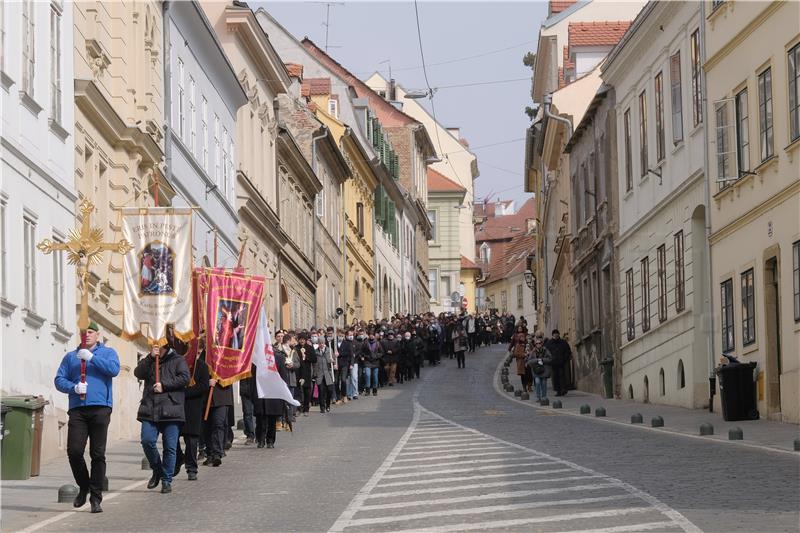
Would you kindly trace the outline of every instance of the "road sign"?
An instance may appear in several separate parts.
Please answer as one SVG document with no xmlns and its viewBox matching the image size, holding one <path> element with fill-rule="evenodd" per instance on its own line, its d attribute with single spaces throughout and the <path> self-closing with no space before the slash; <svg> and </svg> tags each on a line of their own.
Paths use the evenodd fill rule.
<svg viewBox="0 0 800 533">
<path fill-rule="evenodd" d="M 453 302 L 457 302 L 460 301 L 461 297 L 461 295 L 459 292 L 455 291 L 451 293 L 450 298 Z"/>
<path fill-rule="evenodd" d="M 462 307 L 466 309 L 468 306 L 468 299 L 465 297 L 463 297 L 461 303 Z"/>
</svg>

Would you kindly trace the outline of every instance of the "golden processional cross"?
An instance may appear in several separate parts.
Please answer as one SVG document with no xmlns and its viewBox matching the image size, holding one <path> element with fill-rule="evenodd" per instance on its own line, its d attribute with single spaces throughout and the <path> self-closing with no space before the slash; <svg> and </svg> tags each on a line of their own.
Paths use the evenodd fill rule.
<svg viewBox="0 0 800 533">
<path fill-rule="evenodd" d="M 74 229 L 70 230 L 68 240 L 64 243 L 56 243 L 47 238 L 38 244 L 37 248 L 45 254 L 58 250 L 66 251 L 69 264 L 76 265 L 80 281 L 81 297 L 78 325 L 79 330 L 83 333 L 89 325 L 89 303 L 88 299 L 89 287 L 89 266 L 102 264 L 102 253 L 107 250 L 124 255 L 134 248 L 125 238 L 117 242 L 107 243 L 103 242 L 103 228 L 91 227 L 90 218 L 95 206 L 87 199 L 83 199 L 78 208 L 82 219 L 80 230 Z"/>
</svg>

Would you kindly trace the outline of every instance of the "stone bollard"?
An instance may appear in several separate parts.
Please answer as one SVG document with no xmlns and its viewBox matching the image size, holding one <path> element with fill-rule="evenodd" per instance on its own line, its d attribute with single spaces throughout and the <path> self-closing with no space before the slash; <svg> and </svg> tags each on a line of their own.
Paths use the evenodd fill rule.
<svg viewBox="0 0 800 533">
<path fill-rule="evenodd" d="M 800 438 L 796 438 L 794 441 L 794 451 L 800 451 Z"/>
<path fill-rule="evenodd" d="M 603 407 L 598 407 L 595 411 L 595 416 L 598 417 L 605 417 L 606 415 L 606 409 Z"/>
<path fill-rule="evenodd" d="M 656 416 L 651 419 L 651 427 L 663 427 L 664 425 L 664 421 L 663 417 L 660 416 Z"/>
<path fill-rule="evenodd" d="M 554 400 L 552 404 L 552 408 L 556 409 L 560 409 L 562 408 L 562 404 L 561 400 Z"/>
<path fill-rule="evenodd" d="M 538 403 L 542 406 L 548 406 L 550 403 L 548 398 L 544 398 Z"/>
<path fill-rule="evenodd" d="M 530 398 L 530 396 L 528 392 L 522 392 L 520 396 L 520 399 L 523 400 L 529 400 Z"/>
<path fill-rule="evenodd" d="M 728 436 L 729 440 L 743 440 L 743 430 L 739 427 L 735 427 L 730 429 L 729 428 Z"/>
<path fill-rule="evenodd" d="M 59 487 L 58 492 L 58 503 L 71 503 L 75 499 L 78 494 L 79 490 L 76 486 L 70 484 L 66 484 Z"/>
<path fill-rule="evenodd" d="M 150 470 L 151 468 L 149 462 L 149 460 L 145 457 L 144 457 L 141 462 L 141 470 Z"/>
<path fill-rule="evenodd" d="M 634 424 L 639 424 L 643 423 L 643 416 L 639 413 L 637 413 L 631 416 L 631 423 Z"/>
<path fill-rule="evenodd" d="M 705 436 L 714 435 L 714 428 L 712 424 L 708 423 L 703 423 L 700 427 L 700 434 L 701 436 Z"/>
<path fill-rule="evenodd" d="M 591 408 L 588 404 L 584 404 L 580 406 L 580 414 L 590 414 L 591 412 Z"/>
<path fill-rule="evenodd" d="M 515 390 L 514 393 L 515 397 L 521 397 L 522 393 L 522 391 L 520 390 Z"/>
<path fill-rule="evenodd" d="M 506 386 L 506 391 L 510 393 L 513 393 L 514 391 L 514 386 L 509 384 L 509 385 Z"/>
</svg>

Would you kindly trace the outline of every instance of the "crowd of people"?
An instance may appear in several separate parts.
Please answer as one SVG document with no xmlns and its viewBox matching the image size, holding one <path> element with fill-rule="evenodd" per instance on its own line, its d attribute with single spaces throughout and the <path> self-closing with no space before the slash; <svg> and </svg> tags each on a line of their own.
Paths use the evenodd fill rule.
<svg viewBox="0 0 800 533">
<path fill-rule="evenodd" d="M 568 370 L 572 356 L 571 349 L 568 342 L 561 337 L 558 329 L 553 330 L 550 338 L 545 339 L 543 332 L 537 331 L 533 335 L 529 335 L 525 326 L 520 324 L 516 326 L 513 336 L 509 344 L 509 350 L 516 362 L 517 373 L 521 381 L 522 390 L 529 393 L 535 391 L 537 401 L 541 403 L 549 402 L 547 394 L 547 381 L 552 378 L 552 384 L 557 396 L 563 396 L 567 394 L 568 380 Z"/>
<path fill-rule="evenodd" d="M 511 342 L 514 327 L 527 328 L 523 317 L 517 322 L 512 314 L 457 314 L 397 315 L 389 319 L 357 321 L 343 328 L 329 327 L 275 331 L 272 347 L 276 368 L 299 405 L 295 407 L 281 399 L 259 398 L 254 377 L 244 378 L 238 384 L 246 446 L 274 448 L 278 430 L 292 430 L 298 415 L 307 416 L 313 407 L 325 415 L 334 406 L 377 395 L 382 388 L 397 386 L 420 377 L 421 367 L 439 365 L 443 357 L 457 360 L 459 370 L 466 367 L 466 354 L 483 345 Z M 141 422 L 141 444 L 152 471 L 147 489 L 161 488 L 162 493 L 171 493 L 173 479 L 185 467 L 190 482 L 198 479 L 199 465 L 219 467 L 234 439 L 234 385 L 218 383 L 211 375 L 202 350 L 190 368 L 185 357 L 189 347 L 168 328 L 166 345 L 156 347 L 138 362 L 133 375 L 142 382 L 142 396 L 136 418 Z M 100 343 L 97 324 L 92 322 L 86 332 L 86 345 L 65 355 L 54 381 L 58 390 L 69 395 L 67 454 L 79 491 L 73 506 L 82 507 L 89 497 L 92 512 L 101 512 L 102 487 L 105 476 L 105 445 L 113 403 L 112 382 L 121 369 L 116 351 Z M 90 445 L 91 473 L 83 457 L 88 440 Z M 161 452 L 156 443 L 161 436 Z"/>
</svg>

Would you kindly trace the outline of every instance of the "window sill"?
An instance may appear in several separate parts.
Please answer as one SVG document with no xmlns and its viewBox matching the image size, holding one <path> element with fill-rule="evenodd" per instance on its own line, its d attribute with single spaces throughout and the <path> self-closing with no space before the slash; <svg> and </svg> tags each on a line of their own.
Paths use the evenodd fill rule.
<svg viewBox="0 0 800 533">
<path fill-rule="evenodd" d="M 45 322 L 45 318 L 40 316 L 33 311 L 29 309 L 25 309 L 23 319 L 25 323 L 32 328 L 37 330 L 41 328 Z"/>
<path fill-rule="evenodd" d="M 702 121 L 697 124 L 693 126 L 689 133 L 689 137 L 693 137 L 697 134 L 703 130 L 703 128 L 704 122 Z"/>
<path fill-rule="evenodd" d="M 792 152 L 796 150 L 800 145 L 800 137 L 799 137 L 795 139 L 788 145 L 784 148 L 784 152 L 788 154 L 789 156 L 789 160 L 791 163 L 792 157 Z"/>
<path fill-rule="evenodd" d="M 69 137 L 69 132 L 62 127 L 60 123 L 53 119 L 49 119 L 49 127 L 50 131 L 54 134 L 63 142 Z"/>
<path fill-rule="evenodd" d="M 0 297 L 0 312 L 2 315 L 7 317 L 12 315 L 15 310 L 16 310 L 17 306 L 9 301 L 4 297 Z"/>
<path fill-rule="evenodd" d="M 769 157 L 763 161 L 757 166 L 753 169 L 755 173 L 759 175 L 763 174 L 766 170 L 776 163 L 778 159 L 777 155 L 774 154 Z"/>
<path fill-rule="evenodd" d="M 673 156 L 677 153 L 683 148 L 685 144 L 683 140 L 682 140 L 672 146 L 671 155 L 674 155 Z"/>
<path fill-rule="evenodd" d="M 623 200 L 628 200 L 633 194 L 633 189 L 630 190 L 625 192 L 623 196 Z"/>
<path fill-rule="evenodd" d="M 8 92 L 10 87 L 14 85 L 14 81 L 5 71 L 0 71 L 0 82 L 3 88 Z"/>
<path fill-rule="evenodd" d="M 56 324 L 52 324 L 52 330 L 51 335 L 59 342 L 65 344 L 69 341 L 73 334 L 72 332 L 66 330 L 63 326 Z"/>
<path fill-rule="evenodd" d="M 33 115 L 38 117 L 43 108 L 25 91 L 19 91 L 20 101 L 24 107 L 28 109 Z"/>
<path fill-rule="evenodd" d="M 749 344 L 744 346 L 741 353 L 742 357 L 747 355 L 758 351 L 758 344 L 755 340 L 753 342 Z"/>
</svg>

